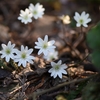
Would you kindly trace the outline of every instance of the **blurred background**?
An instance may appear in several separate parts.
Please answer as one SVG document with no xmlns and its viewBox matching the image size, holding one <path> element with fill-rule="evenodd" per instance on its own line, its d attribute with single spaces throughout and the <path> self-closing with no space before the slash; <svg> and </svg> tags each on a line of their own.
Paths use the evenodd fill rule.
<svg viewBox="0 0 100 100">
<path fill-rule="evenodd" d="M 25 1 L 19 0 L 0 0 L 0 43 L 6 43 L 10 40 L 18 45 L 18 46 L 22 44 L 29 45 L 27 46 L 33 47 L 34 42 L 35 42 L 38 36 L 42 37 L 46 34 L 50 36 L 56 36 L 62 29 L 61 24 L 59 21 L 58 17 L 62 15 L 67 15 L 70 17 L 71 23 L 66 27 L 67 33 L 71 33 L 69 31 L 70 29 L 70 31 L 76 28 L 76 23 L 73 19 L 73 17 L 75 14 L 75 12 L 79 12 L 80 13 L 83 11 L 85 11 L 90 14 L 90 18 L 92 18 L 92 21 L 90 26 L 92 26 L 99 21 L 100 17 L 100 0 L 23 0 Z M 24 10 L 28 7 L 30 3 L 36 4 L 38 2 L 43 5 L 43 6 L 45 9 L 45 13 L 43 16 L 43 18 L 36 20 L 33 19 L 33 22 L 29 24 L 26 25 L 22 23 L 17 19 L 20 13 L 20 10 Z M 72 32 L 73 34 L 73 31 Z"/>
</svg>

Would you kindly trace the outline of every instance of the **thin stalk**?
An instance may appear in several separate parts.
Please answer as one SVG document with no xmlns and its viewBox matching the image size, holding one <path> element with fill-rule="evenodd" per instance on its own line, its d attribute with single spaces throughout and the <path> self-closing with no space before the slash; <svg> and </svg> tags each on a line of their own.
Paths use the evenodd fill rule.
<svg viewBox="0 0 100 100">
<path fill-rule="evenodd" d="M 80 29 L 80 33 L 83 34 L 83 29 L 82 24 L 80 28 L 82 29 Z"/>
<path fill-rule="evenodd" d="M 75 54 L 78 58 L 83 59 L 79 56 L 78 51 L 77 52 L 75 48 L 72 47 L 74 46 L 72 46 L 66 41 L 65 36 L 64 36 L 66 31 L 65 30 L 65 24 L 62 23 L 62 31 L 63 35 L 62 39 L 65 43 L 67 47 L 68 46 Z"/>
</svg>

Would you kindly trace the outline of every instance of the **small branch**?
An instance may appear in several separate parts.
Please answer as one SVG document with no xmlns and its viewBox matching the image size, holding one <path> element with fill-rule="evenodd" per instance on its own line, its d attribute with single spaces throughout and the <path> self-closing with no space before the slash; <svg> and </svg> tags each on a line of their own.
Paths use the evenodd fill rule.
<svg viewBox="0 0 100 100">
<path fill-rule="evenodd" d="M 73 83 L 77 83 L 88 80 L 89 79 L 94 77 L 95 76 L 97 75 L 93 75 L 84 79 L 82 79 L 76 80 L 76 79 L 72 81 L 68 82 L 65 82 L 56 86 L 49 89 L 44 90 L 32 93 L 33 94 L 29 95 L 29 97 L 33 97 L 33 100 L 36 100 L 36 97 L 43 94 L 47 93 L 62 87 Z"/>
<path fill-rule="evenodd" d="M 77 66 L 83 62 L 89 55 L 88 53 L 80 62 L 74 64 L 68 65 L 69 68 L 75 66 Z"/>
<path fill-rule="evenodd" d="M 17 92 L 23 88 L 23 86 L 25 87 L 29 86 L 30 82 L 27 82 L 22 86 L 20 86 L 13 91 L 9 93 L 10 97 L 8 98 L 12 98 Z"/>
</svg>

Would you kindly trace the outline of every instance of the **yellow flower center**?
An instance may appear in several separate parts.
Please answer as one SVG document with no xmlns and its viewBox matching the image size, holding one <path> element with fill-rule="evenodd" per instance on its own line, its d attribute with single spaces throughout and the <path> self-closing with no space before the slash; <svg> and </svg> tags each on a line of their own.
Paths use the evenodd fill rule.
<svg viewBox="0 0 100 100">
<path fill-rule="evenodd" d="M 56 65 L 55 68 L 55 70 L 59 70 L 59 65 Z"/>
<path fill-rule="evenodd" d="M 22 56 L 21 54 L 22 59 L 25 59 L 26 57 L 26 53 L 22 53 Z"/>
<path fill-rule="evenodd" d="M 83 19 L 80 19 L 79 23 L 80 22 L 82 25 L 83 23 Z"/>
<path fill-rule="evenodd" d="M 27 14 L 25 17 L 24 15 L 24 19 L 27 20 L 28 18 Z"/>
<path fill-rule="evenodd" d="M 36 15 L 37 13 L 37 11 L 32 12 Z"/>
<path fill-rule="evenodd" d="M 6 51 L 6 55 L 7 53 L 9 55 L 11 52 L 10 48 L 9 50 L 8 48 Z"/>
<path fill-rule="evenodd" d="M 48 45 L 46 42 L 43 46 L 44 49 L 47 49 Z"/>
</svg>

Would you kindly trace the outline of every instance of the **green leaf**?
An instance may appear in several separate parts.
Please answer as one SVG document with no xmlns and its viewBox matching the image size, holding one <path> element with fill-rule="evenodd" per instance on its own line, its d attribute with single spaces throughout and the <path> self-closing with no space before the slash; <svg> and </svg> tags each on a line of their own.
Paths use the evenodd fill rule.
<svg viewBox="0 0 100 100">
<path fill-rule="evenodd" d="M 96 82 L 92 83 L 86 84 L 88 85 L 84 88 L 82 96 L 82 100 L 100 100 L 100 83 L 99 82 L 97 83 Z"/>
<path fill-rule="evenodd" d="M 92 61 L 95 66 L 99 69 L 100 69 L 100 22 L 88 32 L 87 37 L 87 42 L 90 48 L 93 50 L 92 55 Z"/>
<path fill-rule="evenodd" d="M 74 99 L 79 95 L 81 95 L 81 93 L 84 87 L 86 86 L 87 82 L 88 81 L 83 81 L 85 82 L 81 82 L 79 85 L 78 83 L 78 87 L 74 90 L 70 90 L 68 95 L 65 97 L 69 100 L 73 100 Z"/>
<path fill-rule="evenodd" d="M 92 61 L 95 66 L 99 69 L 100 69 L 100 50 L 97 50 L 93 52 L 92 55 Z"/>
<path fill-rule="evenodd" d="M 100 22 L 88 32 L 87 37 L 87 42 L 90 48 L 94 50 L 100 50 Z"/>
</svg>

